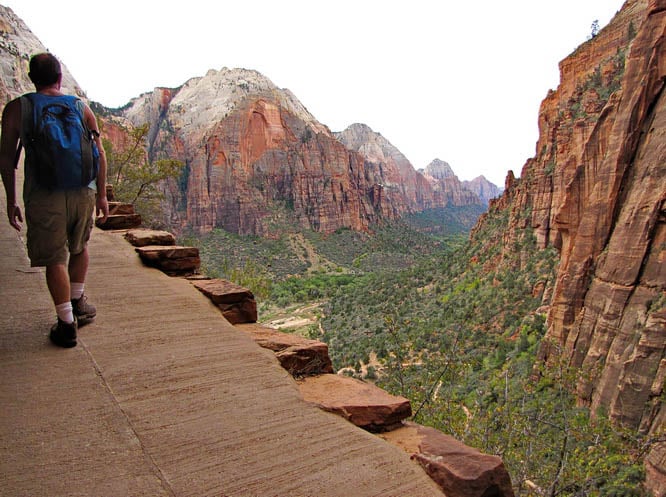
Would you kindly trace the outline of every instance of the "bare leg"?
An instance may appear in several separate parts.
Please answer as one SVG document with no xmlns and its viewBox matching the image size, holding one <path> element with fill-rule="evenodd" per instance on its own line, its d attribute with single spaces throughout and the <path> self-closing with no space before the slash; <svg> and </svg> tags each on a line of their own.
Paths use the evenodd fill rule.
<svg viewBox="0 0 666 497">
<path fill-rule="evenodd" d="M 69 273 L 69 282 L 85 283 L 89 262 L 88 248 L 86 247 L 82 252 L 76 255 L 70 255 L 68 271 Z"/>
<path fill-rule="evenodd" d="M 55 306 L 70 301 L 70 282 L 84 283 L 87 273 L 89 261 L 88 251 L 86 247 L 80 254 L 70 256 L 68 268 L 63 264 L 57 264 L 46 267 L 46 275 L 47 285 Z"/>
<path fill-rule="evenodd" d="M 66 266 L 63 264 L 57 264 L 46 267 L 46 277 L 47 285 L 53 301 L 56 306 L 70 301 L 70 278 Z"/>
</svg>

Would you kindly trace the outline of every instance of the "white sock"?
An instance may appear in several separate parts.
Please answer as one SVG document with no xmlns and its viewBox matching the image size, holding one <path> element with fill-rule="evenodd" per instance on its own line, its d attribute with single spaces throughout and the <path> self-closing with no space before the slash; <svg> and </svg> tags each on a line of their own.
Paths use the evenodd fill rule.
<svg viewBox="0 0 666 497">
<path fill-rule="evenodd" d="M 83 295 L 84 289 L 84 283 L 81 283 L 73 282 L 71 283 L 70 284 L 70 296 L 72 300 L 78 300 Z"/>
<path fill-rule="evenodd" d="M 55 306 L 57 315 L 60 320 L 66 323 L 72 323 L 74 320 L 73 310 L 71 302 L 66 302 Z"/>
</svg>

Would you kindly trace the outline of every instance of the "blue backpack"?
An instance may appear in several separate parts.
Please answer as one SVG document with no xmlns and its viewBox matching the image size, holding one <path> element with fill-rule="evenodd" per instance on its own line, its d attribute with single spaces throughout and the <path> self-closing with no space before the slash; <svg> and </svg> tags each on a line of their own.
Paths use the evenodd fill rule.
<svg viewBox="0 0 666 497">
<path fill-rule="evenodd" d="M 83 103 L 77 97 L 68 95 L 58 96 L 51 96 L 38 93 L 30 93 L 21 97 L 23 122 L 24 144 L 26 155 L 26 163 L 32 168 L 37 185 L 50 190 L 68 190 L 81 188 L 88 185 L 96 178 L 99 164 L 99 154 L 92 131 L 85 124 Z"/>
</svg>

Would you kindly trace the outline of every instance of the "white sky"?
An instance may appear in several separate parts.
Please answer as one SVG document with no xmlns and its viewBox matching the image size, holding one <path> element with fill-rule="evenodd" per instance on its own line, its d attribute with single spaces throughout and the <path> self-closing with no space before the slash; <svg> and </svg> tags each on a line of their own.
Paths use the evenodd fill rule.
<svg viewBox="0 0 666 497">
<path fill-rule="evenodd" d="M 396 146 L 418 170 L 436 158 L 449 162 L 461 181 L 483 175 L 501 187 L 509 168 L 518 176 L 525 161 L 536 153 L 538 107 L 550 88 L 555 89 L 559 81 L 558 63 L 588 38 L 594 19 L 603 27 L 622 6 L 624 0 L 338 0 L 334 1 L 308 0 L 161 0 L 118 0 L 90 1 L 0 0 L 17 14 L 48 49 L 65 64 L 89 98 L 110 107 L 122 106 L 134 97 L 160 86 L 175 87 L 212 69 L 243 67 L 261 72 L 281 88 L 289 88 L 318 120 L 337 132 L 356 122 L 365 123 Z"/>
</svg>

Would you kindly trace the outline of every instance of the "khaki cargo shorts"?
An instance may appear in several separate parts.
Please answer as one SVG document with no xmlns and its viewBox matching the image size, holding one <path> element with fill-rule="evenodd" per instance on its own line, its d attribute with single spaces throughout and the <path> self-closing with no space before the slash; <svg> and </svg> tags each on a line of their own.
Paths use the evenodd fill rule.
<svg viewBox="0 0 666 497">
<path fill-rule="evenodd" d="M 93 225 L 93 218 L 96 201 L 96 192 L 88 187 L 82 189 L 63 191 L 33 190 L 25 200 L 25 209 L 27 229 L 27 239 L 28 255 L 33 267 L 68 263 L 68 254 L 78 255 L 84 250 L 89 239 Z"/>
</svg>

